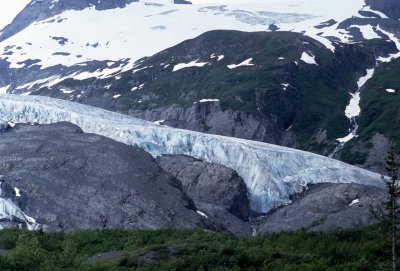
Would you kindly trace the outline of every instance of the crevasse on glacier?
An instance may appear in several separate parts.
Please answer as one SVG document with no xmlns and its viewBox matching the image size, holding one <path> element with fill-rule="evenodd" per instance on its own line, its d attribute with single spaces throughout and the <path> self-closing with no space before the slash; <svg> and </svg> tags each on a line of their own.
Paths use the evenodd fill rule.
<svg viewBox="0 0 400 271">
<path fill-rule="evenodd" d="M 84 132 L 99 134 L 127 144 L 140 146 L 154 156 L 158 156 L 162 154 L 183 154 L 226 166 L 235 170 L 242 176 L 246 183 L 250 194 L 251 207 L 256 211 L 265 213 L 277 206 L 290 203 L 289 195 L 301 191 L 309 183 L 347 183 L 351 182 L 377 186 L 382 186 L 379 175 L 326 157 L 302 151 L 264 143 L 201 133 L 162 126 L 146 121 L 89 106 L 47 97 L 32 96 L 0 95 L 0 119 L 21 123 L 35 122 L 45 124 L 65 121 L 73 123 L 81 127 Z"/>
</svg>

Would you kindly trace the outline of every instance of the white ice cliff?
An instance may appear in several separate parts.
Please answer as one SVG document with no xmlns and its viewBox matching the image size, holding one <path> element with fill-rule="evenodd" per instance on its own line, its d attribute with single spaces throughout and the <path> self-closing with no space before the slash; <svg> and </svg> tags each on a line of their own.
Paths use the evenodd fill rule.
<svg viewBox="0 0 400 271">
<path fill-rule="evenodd" d="M 347 183 L 351 182 L 377 186 L 381 186 L 380 175 L 322 156 L 302 151 L 269 144 L 172 128 L 120 114 L 84 105 L 47 97 L 31 96 L 0 95 L 0 118 L 11 122 L 26 123 L 34 122 L 45 124 L 65 121 L 73 123 L 81 127 L 84 132 L 99 134 L 131 145 L 138 145 L 155 156 L 163 154 L 184 154 L 215 163 L 224 165 L 235 170 L 242 176 L 246 183 L 250 194 L 251 205 L 254 210 L 261 212 L 266 212 L 277 206 L 290 203 L 290 195 L 300 191 L 309 183 Z"/>
</svg>

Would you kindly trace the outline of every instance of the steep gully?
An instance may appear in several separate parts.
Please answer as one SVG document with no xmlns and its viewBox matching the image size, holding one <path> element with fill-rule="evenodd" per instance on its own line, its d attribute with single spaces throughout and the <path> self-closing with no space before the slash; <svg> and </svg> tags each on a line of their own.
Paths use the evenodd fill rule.
<svg viewBox="0 0 400 271">
<path fill-rule="evenodd" d="M 368 80 L 372 78 L 375 70 L 379 64 L 389 62 L 400 57 L 400 41 L 394 34 L 387 31 L 383 29 L 378 25 L 377 30 L 387 36 L 390 40 L 394 42 L 397 48 L 398 52 L 390 55 L 386 57 L 380 57 L 376 59 L 376 63 L 375 67 L 367 70 L 366 75 L 360 78 L 357 83 L 358 89 L 355 93 L 350 92 L 351 98 L 349 104 L 346 108 L 345 113 L 350 122 L 349 134 L 345 137 L 336 139 L 339 143 L 334 150 L 329 156 L 330 158 L 334 158 L 340 150 L 342 150 L 345 144 L 357 136 L 358 125 L 356 121 L 357 117 L 361 114 L 361 109 L 359 105 L 360 101 L 360 93 L 362 88 Z"/>
<path fill-rule="evenodd" d="M 360 78 L 357 83 L 358 89 L 354 94 L 350 92 L 351 98 L 349 104 L 346 108 L 345 113 L 350 122 L 350 127 L 348 135 L 342 138 L 338 138 L 337 140 L 339 143 L 334 150 L 329 156 L 331 158 L 335 157 L 338 152 L 343 149 L 344 145 L 352 139 L 357 136 L 358 125 L 356 119 L 360 115 L 361 109 L 359 104 L 360 102 L 360 92 L 362 88 L 368 80 L 372 78 L 375 68 L 371 68 L 373 69 L 368 69 L 366 75 Z"/>
</svg>

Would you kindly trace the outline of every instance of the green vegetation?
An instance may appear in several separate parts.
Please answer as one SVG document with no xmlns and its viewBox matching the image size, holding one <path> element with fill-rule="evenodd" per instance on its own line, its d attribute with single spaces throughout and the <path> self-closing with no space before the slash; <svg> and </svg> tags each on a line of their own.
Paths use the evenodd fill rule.
<svg viewBox="0 0 400 271">
<path fill-rule="evenodd" d="M 234 31 L 211 31 L 193 40 L 186 41 L 146 60 L 141 66 L 150 67 L 129 77 L 118 80 L 111 90 L 131 89 L 138 81 L 146 83 L 140 91 L 129 92 L 117 101 L 121 111 L 153 109 L 177 104 L 183 107 L 187 107 L 204 98 L 220 99 L 222 110 L 236 110 L 251 114 L 264 123 L 276 123 L 280 130 L 286 130 L 290 125 L 296 134 L 300 149 L 326 154 L 333 150 L 336 143 L 335 139 L 347 135 L 349 123 L 343 112 L 350 99 L 349 90 L 356 88 L 355 81 L 367 67 L 372 64 L 369 49 L 353 46 L 337 48 L 335 54 L 323 47 L 315 41 L 298 33 L 283 32 L 269 33 L 245 33 Z M 195 60 L 213 63 L 200 68 L 189 68 L 173 72 L 160 68 L 167 63 L 172 67 L 179 63 L 185 63 Z M 310 65 L 299 60 L 303 52 L 310 52 L 315 55 L 318 65 Z M 253 57 L 252 67 L 243 67 L 231 70 L 227 68 L 227 64 L 236 64 Z M 221 61 L 209 58 L 211 54 L 225 56 Z M 325 137 L 316 139 L 320 131 L 325 131 Z M 368 48 L 378 46 L 372 43 Z M 290 84 L 284 88 L 282 84 Z"/>
<path fill-rule="evenodd" d="M 178 230 L 168 229 L 152 231 L 148 230 L 125 231 L 121 230 L 95 230 L 66 233 L 60 232 L 55 233 L 29 232 L 25 230 L 10 229 L 0 231 L 0 247 L 6 250 L 0 257 L 0 270 L 89 270 L 195 270 L 274 270 L 278 271 L 301 270 L 333 270 L 341 271 L 352 270 L 378 270 L 389 263 L 390 255 L 378 226 L 359 229 L 341 230 L 324 233 L 311 233 L 304 230 L 300 231 L 268 235 L 257 237 L 236 237 L 229 235 L 198 230 Z"/>
<path fill-rule="evenodd" d="M 330 153 L 337 145 L 336 139 L 348 135 L 349 122 L 344 113 L 346 107 L 350 99 L 349 91 L 356 89 L 356 81 L 368 67 L 372 67 L 375 62 L 374 54 L 392 50 L 390 44 L 380 39 L 367 40 L 360 44 L 342 45 L 337 47 L 334 54 L 316 41 L 300 33 L 286 32 L 245 32 L 220 30 L 211 31 L 142 60 L 134 70 L 123 73 L 118 81 L 111 78 L 99 80 L 94 78 L 83 81 L 71 79 L 63 81 L 60 86 L 86 92 L 77 101 L 103 107 L 120 112 L 127 112 L 156 109 L 162 110 L 175 105 L 180 108 L 190 107 L 202 99 L 219 99 L 222 110 L 237 110 L 253 116 L 277 135 L 290 127 L 296 136 L 297 148 L 326 155 Z M 188 63 L 196 60 L 207 64 L 200 68 L 186 68 L 173 72 L 173 67 L 179 63 Z M 305 51 L 313 54 L 318 65 L 311 65 L 299 60 Z M 230 69 L 226 65 L 239 63 L 251 58 L 253 66 Z M 49 95 L 49 89 L 42 89 L 38 94 Z M 111 99 L 114 93 L 123 94 L 119 99 Z M 225 56 L 218 61 L 217 56 Z M 103 98 L 111 101 L 102 102 Z M 208 131 L 205 126 L 202 131 Z"/>
<path fill-rule="evenodd" d="M 369 139 L 376 133 L 380 133 L 400 143 L 400 91 L 400 80 L 398 76 L 400 72 L 400 60 L 396 60 L 391 63 L 381 65 L 376 71 L 375 75 L 369 82 L 362 96 L 361 103 L 362 113 L 359 122 L 360 139 Z M 397 91 L 393 93 L 387 92 L 386 89 L 393 89 Z"/>
<path fill-rule="evenodd" d="M 362 93 L 360 105 L 361 109 L 361 114 L 358 121 L 359 127 L 358 132 L 359 136 L 347 144 L 343 150 L 341 158 L 343 161 L 355 164 L 362 164 L 365 162 L 368 152 L 371 147 L 370 141 L 374 135 L 378 133 L 384 136 L 397 145 L 396 153 L 400 154 L 400 80 L 399 76 L 400 72 L 400 61 L 399 59 L 389 63 L 381 64 L 376 70 L 373 78 L 368 81 L 365 88 Z M 385 90 L 393 88 L 397 92 L 391 93 Z M 359 148 L 355 149 L 356 145 Z"/>
</svg>

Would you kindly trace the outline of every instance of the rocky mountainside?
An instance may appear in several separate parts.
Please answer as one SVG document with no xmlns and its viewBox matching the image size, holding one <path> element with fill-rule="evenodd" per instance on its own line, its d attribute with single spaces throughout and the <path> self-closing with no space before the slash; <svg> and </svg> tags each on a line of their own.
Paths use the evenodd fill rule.
<svg viewBox="0 0 400 271">
<path fill-rule="evenodd" d="M 378 206 L 384 196 L 383 190 L 374 187 L 352 184 L 329 184 L 313 185 L 300 194 L 293 197 L 293 203 L 279 208 L 269 213 L 266 220 L 251 212 L 245 183 L 236 172 L 225 167 L 180 155 L 168 155 L 159 157 L 156 161 L 142 149 L 125 145 L 98 135 L 83 133 L 79 127 L 65 122 L 46 125 L 3 124 L 0 147 L 1 154 L 0 159 L 1 187 L 0 201 L 2 221 L 1 227 L 27 227 L 31 229 L 43 228 L 47 230 L 70 230 L 96 228 L 149 228 L 153 229 L 170 227 L 187 228 L 199 227 L 216 231 L 226 231 L 239 235 L 248 235 L 255 231 L 259 233 L 306 228 L 312 230 L 324 230 L 343 227 L 347 228 L 368 225 L 375 222 L 368 208 L 370 204 Z"/>
<path fill-rule="evenodd" d="M 247 197 L 248 193 L 246 185 L 242 178 L 234 171 L 228 168 L 182 155 L 165 155 L 157 158 L 157 163 L 167 172 L 171 174 L 181 181 L 183 191 L 189 195 L 194 201 L 198 209 L 202 211 L 207 216 L 221 223 L 230 231 L 239 234 L 250 234 L 251 230 L 249 221 L 250 215 L 255 216 L 251 212 L 249 201 Z"/>
<path fill-rule="evenodd" d="M 182 191 L 180 182 L 162 170 L 151 156 L 140 148 L 130 146 L 93 134 L 84 134 L 80 128 L 67 122 L 48 125 L 17 125 L 13 128 L 9 128 L 0 135 L 1 204 L 2 227 L 27 223 L 32 227 L 42 227 L 48 230 L 70 230 L 96 228 L 134 228 L 199 227 L 215 230 L 224 229 L 218 223 L 199 215 L 192 199 Z M 30 220 L 19 216 L 21 210 Z"/>
<path fill-rule="evenodd" d="M 298 230 L 304 228 L 313 231 L 324 231 L 341 228 L 350 228 L 364 226 L 373 224 L 378 221 L 370 210 L 371 206 L 377 209 L 382 208 L 382 204 L 385 200 L 386 192 L 382 189 L 378 189 L 374 187 L 355 184 L 319 184 L 311 186 L 301 194 L 297 196 L 292 204 L 278 208 L 267 215 L 265 221 L 261 222 L 258 229 L 260 233 Z"/>
<path fill-rule="evenodd" d="M 356 89 L 354 83 L 358 77 L 364 76 L 367 67 L 374 67 L 376 54 L 386 55 L 397 51 L 394 43 L 378 40 L 360 45 L 341 45 L 333 53 L 318 42 L 301 34 L 286 32 L 264 32 L 248 33 L 232 31 L 212 31 L 173 47 L 141 61 L 135 68 L 121 73 L 117 78 L 93 78 L 82 81 L 71 78 L 50 86 L 39 88 L 34 94 L 67 99 L 129 114 L 152 121 L 158 121 L 165 125 L 203 132 L 249 139 L 298 148 L 327 155 L 337 146 L 336 139 L 347 136 L 349 124 L 344 112 L 349 100 L 349 89 Z M 315 62 L 307 62 L 306 55 Z"/>
<path fill-rule="evenodd" d="M 399 6 L 397 1 L 395 0 L 383 0 L 379 1 L 371 0 L 365 0 L 366 4 L 371 6 L 374 9 L 382 11 L 385 14 L 390 18 L 394 19 L 398 19 L 400 16 L 400 6 Z"/>
<path fill-rule="evenodd" d="M 364 143 L 358 146 L 353 155 L 341 150 L 358 132 L 362 133 L 363 126 L 357 127 L 359 93 L 349 96 L 358 90 L 357 81 L 379 65 L 398 57 L 399 44 L 396 37 L 400 25 L 397 16 L 398 4 L 390 0 L 380 1 L 373 0 L 325 1 L 323 7 L 315 0 L 310 3 L 285 1 L 276 6 L 273 2 L 258 1 L 211 4 L 194 1 L 192 5 L 176 5 L 189 1 L 175 1 L 153 0 L 148 2 L 104 0 L 100 1 L 47 1 L 32 1 L 0 34 L 0 92 L 6 93 L 46 95 L 75 101 L 134 115 L 138 117 L 175 127 L 272 143 L 292 147 L 342 159 L 350 163 L 361 164 L 356 153 L 369 152 Z M 217 31 L 207 32 L 214 29 L 241 30 L 246 32 Z M 383 160 L 382 155 L 374 152 L 375 160 Z M 186 24 L 179 23 L 183 18 L 189 18 Z M 104 31 L 93 31 L 93 26 Z"/>
<path fill-rule="evenodd" d="M 398 79 L 398 75 L 400 71 L 400 60 L 395 60 L 391 62 L 383 64 L 376 70 L 375 75 L 366 85 L 362 93 L 360 105 L 362 112 L 358 120 L 359 128 L 359 136 L 350 142 L 341 153 L 341 159 L 345 161 L 360 165 L 364 167 L 373 169 L 378 172 L 383 172 L 384 168 L 382 158 L 385 154 L 389 144 L 392 142 L 397 144 L 397 149 L 400 154 L 400 107 L 399 109 L 400 99 L 399 93 L 400 89 L 400 83 Z"/>
</svg>

